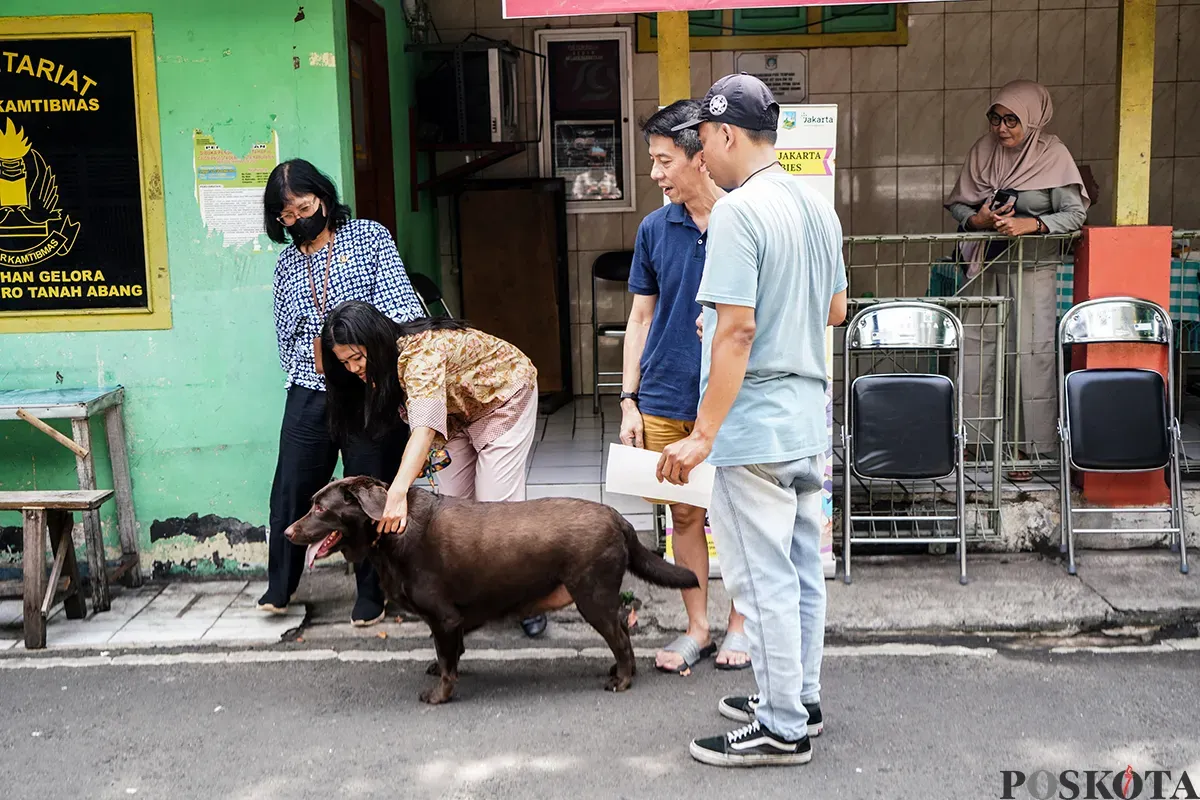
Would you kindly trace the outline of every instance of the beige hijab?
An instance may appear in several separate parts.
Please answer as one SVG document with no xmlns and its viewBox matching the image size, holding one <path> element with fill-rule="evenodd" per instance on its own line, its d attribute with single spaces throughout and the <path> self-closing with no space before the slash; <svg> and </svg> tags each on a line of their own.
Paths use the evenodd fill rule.
<svg viewBox="0 0 1200 800">
<path fill-rule="evenodd" d="M 977 206 L 988 200 L 1000 189 L 1031 190 L 1076 186 L 1080 191 L 1086 207 L 1091 202 L 1073 157 L 1058 137 L 1043 130 L 1053 117 L 1053 103 L 1045 87 L 1033 81 L 1018 80 L 1006 84 L 996 95 L 991 105 L 1005 105 L 1021 120 L 1026 137 L 1019 148 L 1005 148 L 990 131 L 982 137 L 971 148 L 948 202 Z"/>
<path fill-rule="evenodd" d="M 1045 87 L 1033 81 L 1019 80 L 1005 84 L 994 97 L 992 105 L 1004 105 L 1021 120 L 1026 138 L 1018 148 L 1004 148 L 995 135 L 990 131 L 979 139 L 971 148 L 946 206 L 959 202 L 976 208 L 988 201 L 1001 189 L 1020 191 L 1076 186 L 1080 192 L 1085 209 L 1090 205 L 1090 199 L 1077 165 L 1066 147 L 1058 137 L 1043 130 L 1053 117 L 1053 102 Z M 973 277 L 980 270 L 984 246 L 977 242 L 964 247 L 964 254 L 971 263 L 968 274 Z"/>
</svg>

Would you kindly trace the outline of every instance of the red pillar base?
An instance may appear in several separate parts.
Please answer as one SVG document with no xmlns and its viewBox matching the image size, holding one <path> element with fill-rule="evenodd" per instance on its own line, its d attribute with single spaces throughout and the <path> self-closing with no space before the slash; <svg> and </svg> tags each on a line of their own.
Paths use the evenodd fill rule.
<svg viewBox="0 0 1200 800">
<path fill-rule="evenodd" d="M 1116 296 L 1130 296 L 1154 302 L 1170 310 L 1171 227 L 1130 226 L 1105 228 L 1085 227 L 1075 261 L 1074 280 L 1074 302 Z M 1114 506 L 1164 504 L 1169 502 L 1169 490 L 1162 472 L 1120 475 L 1082 473 L 1084 498 L 1099 505 Z M 1161 346 L 1106 344 L 1083 347 L 1082 364 L 1088 368 L 1120 367 L 1158 370 L 1166 379 L 1169 356 Z"/>
</svg>

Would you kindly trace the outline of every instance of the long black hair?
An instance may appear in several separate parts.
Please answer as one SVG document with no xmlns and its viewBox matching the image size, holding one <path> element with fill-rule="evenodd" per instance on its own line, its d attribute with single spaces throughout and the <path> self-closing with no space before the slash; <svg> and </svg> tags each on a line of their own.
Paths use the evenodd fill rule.
<svg viewBox="0 0 1200 800">
<path fill-rule="evenodd" d="M 464 320 L 444 317 L 419 319 L 402 323 L 393 321 L 369 303 L 358 301 L 346 301 L 334 308 L 326 320 L 321 335 L 322 358 L 327 394 L 327 405 L 330 428 L 335 441 L 344 442 L 348 436 L 364 433 L 375 439 L 382 437 L 397 424 L 399 409 L 406 399 L 397 372 L 398 338 L 436 330 L 465 330 L 474 327 Z M 360 380 L 339 361 L 332 350 L 335 345 L 362 347 L 366 353 L 366 382 Z"/>
<path fill-rule="evenodd" d="M 269 238 L 277 243 L 286 244 L 291 242 L 286 229 L 278 219 L 289 199 L 311 194 L 324 203 L 328 219 L 327 228 L 332 231 L 338 231 L 351 217 L 351 208 L 339 200 L 337 189 L 332 180 L 305 159 L 293 159 L 279 164 L 271 171 L 264 193 L 264 212 L 265 228 Z"/>
</svg>

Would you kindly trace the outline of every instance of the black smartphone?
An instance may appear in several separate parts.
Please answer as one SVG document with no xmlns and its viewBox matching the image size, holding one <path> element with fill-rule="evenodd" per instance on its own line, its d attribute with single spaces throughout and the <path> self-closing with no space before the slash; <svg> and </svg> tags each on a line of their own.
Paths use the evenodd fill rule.
<svg viewBox="0 0 1200 800">
<path fill-rule="evenodd" d="M 994 211 L 1004 207 L 1011 201 L 1015 200 L 1016 196 L 1015 192 L 1011 190 L 1001 189 L 995 195 L 990 205 L 990 209 Z"/>
</svg>

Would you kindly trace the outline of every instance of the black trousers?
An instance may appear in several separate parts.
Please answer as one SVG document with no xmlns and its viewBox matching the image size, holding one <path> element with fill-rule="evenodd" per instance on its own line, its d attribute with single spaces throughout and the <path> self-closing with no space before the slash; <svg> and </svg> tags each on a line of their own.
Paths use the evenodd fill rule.
<svg viewBox="0 0 1200 800">
<path fill-rule="evenodd" d="M 326 393 L 292 385 L 288 390 L 281 430 L 278 460 L 271 493 L 268 572 L 269 584 L 268 595 L 278 602 L 288 603 L 298 587 L 304 567 L 305 547 L 293 544 L 284 537 L 285 529 L 309 511 L 312 496 L 332 479 L 339 452 L 339 445 L 331 439 L 326 420 Z M 380 441 L 372 441 L 363 436 L 352 439 L 340 449 L 345 477 L 364 475 L 390 482 L 395 478 L 408 437 L 408 428 L 398 421 L 396 430 Z M 374 570 L 365 562 L 356 568 L 358 597 L 384 604 L 384 597 Z"/>
</svg>

